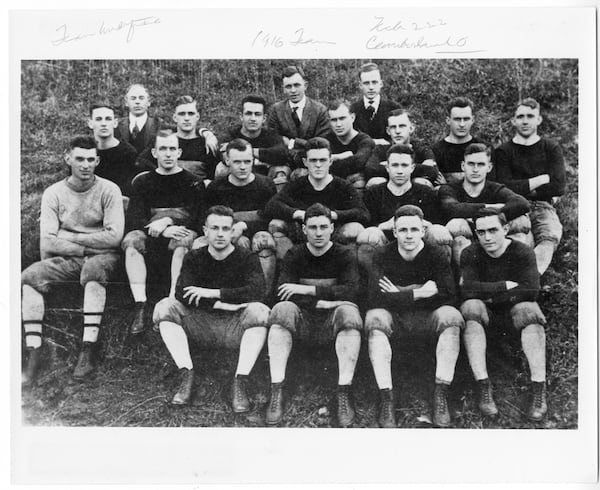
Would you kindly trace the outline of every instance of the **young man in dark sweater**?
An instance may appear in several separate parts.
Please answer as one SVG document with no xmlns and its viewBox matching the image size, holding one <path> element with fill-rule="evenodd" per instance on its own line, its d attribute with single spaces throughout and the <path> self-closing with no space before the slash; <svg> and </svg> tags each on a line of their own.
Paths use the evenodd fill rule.
<svg viewBox="0 0 600 490">
<path fill-rule="evenodd" d="M 270 200 L 265 209 L 265 216 L 270 220 L 269 229 L 276 241 L 278 258 L 282 258 L 294 242 L 298 243 L 302 241 L 301 225 L 304 220 L 305 211 L 309 206 L 318 202 L 332 210 L 332 218 L 337 228 L 333 240 L 345 243 L 355 243 L 357 237 L 364 229 L 363 225 L 368 222 L 369 216 L 362 200 L 353 186 L 341 178 L 333 176 L 329 173 L 331 162 L 331 151 L 329 142 L 323 138 L 312 138 L 306 144 L 306 156 L 304 160 L 309 175 L 292 180 L 277 194 Z"/>
<path fill-rule="evenodd" d="M 271 397 L 266 414 L 267 425 L 275 425 L 281 421 L 283 414 L 283 386 L 288 358 L 291 352 L 294 337 L 311 345 L 326 345 L 334 340 L 338 363 L 337 413 L 339 425 L 343 427 L 351 426 L 356 416 L 351 395 L 351 387 L 361 341 L 362 319 L 356 303 L 358 292 L 358 269 L 355 255 L 351 250 L 331 241 L 333 226 L 330 210 L 321 204 L 313 204 L 305 211 L 303 231 L 306 236 L 306 243 L 294 246 L 285 256 L 279 278 L 277 294 L 279 301 L 273 308 L 269 320 L 268 346 L 271 377 Z"/>
<path fill-rule="evenodd" d="M 267 203 L 276 193 L 275 184 L 267 177 L 253 172 L 254 151 L 249 142 L 244 139 L 234 139 L 228 143 L 225 152 L 225 159 L 228 170 L 228 174 L 211 182 L 206 190 L 206 206 L 211 207 L 219 204 L 229 207 L 234 210 L 235 219 L 233 241 L 236 246 L 249 249 L 258 255 L 265 276 L 268 298 L 274 285 L 276 264 L 276 249 L 274 239 L 267 230 L 268 222 L 264 217 L 264 209 Z M 206 237 L 200 237 L 194 247 L 206 245 Z"/>
<path fill-rule="evenodd" d="M 127 117 L 120 119 L 115 132 L 115 137 L 120 140 L 127 142 L 134 147 L 138 155 L 149 146 L 153 146 L 156 134 L 160 124 L 158 118 L 149 116 L 148 109 L 152 103 L 147 89 L 142 84 L 134 84 L 129 87 L 125 96 L 124 101 L 128 111 Z"/>
<path fill-rule="evenodd" d="M 452 237 L 446 228 L 440 224 L 441 220 L 439 205 L 435 191 L 431 187 L 411 182 L 411 176 L 415 168 L 413 149 L 409 146 L 401 144 L 395 144 L 388 148 L 385 167 L 390 178 L 387 182 L 368 188 L 364 195 L 364 201 L 371 218 L 369 225 L 357 238 L 359 260 L 363 268 L 368 271 L 370 267 L 375 248 L 386 244 L 393 239 L 394 219 L 395 211 L 401 206 L 409 204 L 415 205 L 423 211 L 426 222 L 426 233 L 424 238 L 426 242 L 444 247 L 449 257 Z"/>
<path fill-rule="evenodd" d="M 400 108 L 399 104 L 391 100 L 381 97 L 380 93 L 384 84 L 381 78 L 381 74 L 378 65 L 374 63 L 366 63 L 360 67 L 359 76 L 359 87 L 363 95 L 361 99 L 353 102 L 350 110 L 355 116 L 353 124 L 355 129 L 360 132 L 368 134 L 372 138 L 376 144 L 386 144 L 386 119 L 390 111 Z"/>
<path fill-rule="evenodd" d="M 226 164 L 225 151 L 228 143 L 235 139 L 242 139 L 248 141 L 252 146 L 254 159 L 254 173 L 269 176 L 279 189 L 287 182 L 291 171 L 287 161 L 287 149 L 283 142 L 282 137 L 267 127 L 263 127 L 267 105 L 263 97 L 256 95 L 248 95 L 242 99 L 240 119 L 241 124 L 229 130 L 221 140 L 221 152 L 223 156 L 223 162 L 217 165 L 216 177 L 227 175 L 228 171 Z"/>
<path fill-rule="evenodd" d="M 114 134 L 118 122 L 116 118 L 114 109 L 110 106 L 103 104 L 96 104 L 91 107 L 88 126 L 92 131 L 97 147 L 99 162 L 95 172 L 97 176 L 107 179 L 117 184 L 125 197 L 124 203 L 126 206 L 131 190 L 131 181 L 138 171 L 135 166 L 136 150 L 129 144 L 116 138 Z"/>
<path fill-rule="evenodd" d="M 474 218 L 478 242 L 465 249 L 461 257 L 461 288 L 464 301 L 460 309 L 467 324 L 462 337 L 474 375 L 480 387 L 481 398 L 480 407 L 483 413 L 491 414 L 498 412 L 492 398 L 486 363 L 486 328 L 506 329 L 509 324 L 520 333 L 521 344 L 529 365 L 532 385 L 532 399 L 528 411 L 528 418 L 533 421 L 541 421 L 547 410 L 545 381 L 546 377 L 545 342 L 545 318 L 536 301 L 540 286 L 535 256 L 531 248 L 506 236 L 509 228 L 505 217 L 500 210 L 483 208 Z"/>
<path fill-rule="evenodd" d="M 435 387 L 433 401 L 433 424 L 442 427 L 449 426 L 451 421 L 447 401 L 447 390 L 453 379 L 460 346 L 460 331 L 464 326 L 464 321 L 459 311 L 453 306 L 456 300 L 453 274 L 447 257 L 442 250 L 424 243 L 423 212 L 416 206 L 406 205 L 399 208 L 394 215 L 394 235 L 397 240 L 376 251 L 369 277 L 368 296 L 368 310 L 365 317 L 365 328 L 368 338 L 368 350 L 381 399 L 378 421 L 381 427 L 396 427 L 391 366 L 392 348 L 390 342 L 392 335 L 401 333 L 413 336 L 437 336 Z"/>
<path fill-rule="evenodd" d="M 144 332 L 147 306 L 146 286 L 148 263 L 152 272 L 170 266 L 170 297 L 175 295 L 175 287 L 183 259 L 197 235 L 194 230 L 198 223 L 202 210 L 205 191 L 204 184 L 189 172 L 178 166 L 178 160 L 181 150 L 178 146 L 178 137 L 171 131 L 160 130 L 157 134 L 152 154 L 157 161 L 158 166 L 155 170 L 142 173 L 135 178 L 132 184 L 133 192 L 126 219 L 126 234 L 121 246 L 125 254 L 125 266 L 135 304 L 135 312 L 130 328 L 131 334 L 135 335 Z"/>
<path fill-rule="evenodd" d="M 492 169 L 491 158 L 491 149 L 482 143 L 472 143 L 467 146 L 461 166 L 464 176 L 463 181 L 456 181 L 441 186 L 438 192 L 438 196 L 446 226 L 453 238 L 452 250 L 454 263 L 459 264 L 461 251 L 471 244 L 473 238 L 472 227 L 472 219 L 482 208 L 492 208 L 499 209 L 510 222 L 509 234 L 515 239 L 526 243 L 530 228 L 530 222 L 527 214 L 529 210 L 529 203 L 521 196 L 513 192 L 504 185 L 487 180 L 487 176 Z"/>
<path fill-rule="evenodd" d="M 539 136 L 537 130 L 542 121 L 539 103 L 530 97 L 519 102 L 512 120 L 516 133 L 512 140 L 505 143 L 496 149 L 494 156 L 496 168 L 496 179 L 517 193 L 528 199 L 531 205 L 530 219 L 535 242 L 535 253 L 540 276 L 546 271 L 562 236 L 562 226 L 554 206 L 560 196 L 565 193 L 566 179 L 565 164 L 560 147 L 557 142 Z"/>
<path fill-rule="evenodd" d="M 355 116 L 350 109 L 350 104 L 346 101 L 339 99 L 330 103 L 328 107 L 329 120 L 332 132 L 327 137 L 331 147 L 331 162 L 330 173 L 334 175 L 345 179 L 360 191 L 365 188 L 364 167 L 372 152 L 375 144 L 369 135 L 358 131 L 352 127 Z"/>
<path fill-rule="evenodd" d="M 464 97 L 458 97 L 450 102 L 447 107 L 448 115 L 446 118 L 446 122 L 450 129 L 448 136 L 434 144 L 432 148 L 438 168 L 442 173 L 448 182 L 458 181 L 462 180 L 463 176 L 461 165 L 465 149 L 470 143 L 482 143 L 482 141 L 471 135 L 471 128 L 474 122 L 473 107 L 472 101 Z"/>
<path fill-rule="evenodd" d="M 391 145 L 398 144 L 406 145 L 412 147 L 415 167 L 411 177 L 414 182 L 433 187 L 445 182 L 435 163 L 435 158 L 432 150 L 412 137 L 415 127 L 407 110 L 401 109 L 395 109 L 388 113 L 386 131 L 388 139 L 378 142 L 365 166 L 366 188 L 389 181 L 386 165 L 387 159 L 387 152 Z"/>
<path fill-rule="evenodd" d="M 175 102 L 175 111 L 172 118 L 176 124 L 181 154 L 179 161 L 180 167 L 190 172 L 203 181 L 214 179 L 215 168 L 218 162 L 216 141 L 209 130 L 197 128 L 200 117 L 196 100 L 187 94 L 178 98 Z M 143 170 L 154 170 L 157 166 L 156 158 L 152 155 L 152 148 L 148 148 L 138 156 L 136 165 Z M 215 148 L 208 144 L 208 137 L 215 141 Z"/>
<path fill-rule="evenodd" d="M 156 305 L 153 315 L 153 321 L 159 328 L 163 341 L 180 371 L 181 383 L 170 403 L 176 405 L 184 405 L 189 403 L 192 396 L 194 379 L 194 367 L 189 348 L 188 337 L 206 346 L 239 349 L 238 363 L 232 385 L 231 397 L 233 411 L 239 413 L 248 411 L 251 405 L 246 392 L 247 379 L 264 345 L 267 334 L 267 322 L 270 309 L 263 303 L 265 287 L 264 277 L 257 257 L 248 250 L 237 248 L 232 244 L 234 218 L 233 210 L 224 206 L 214 206 L 208 210 L 204 230 L 209 245 L 189 252 L 184 259 L 174 298 L 165 298 Z"/>
</svg>

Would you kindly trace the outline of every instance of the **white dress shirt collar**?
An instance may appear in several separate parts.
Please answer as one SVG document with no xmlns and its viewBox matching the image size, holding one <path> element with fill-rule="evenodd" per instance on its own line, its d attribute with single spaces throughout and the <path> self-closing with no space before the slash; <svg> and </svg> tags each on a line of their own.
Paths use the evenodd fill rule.
<svg viewBox="0 0 600 490">
<path fill-rule="evenodd" d="M 130 132 L 132 132 L 135 125 L 137 122 L 138 130 L 139 128 L 140 132 L 146 123 L 148 118 L 148 115 L 149 114 L 145 113 L 141 116 L 137 117 L 131 114 L 129 114 L 129 126 Z"/>
</svg>

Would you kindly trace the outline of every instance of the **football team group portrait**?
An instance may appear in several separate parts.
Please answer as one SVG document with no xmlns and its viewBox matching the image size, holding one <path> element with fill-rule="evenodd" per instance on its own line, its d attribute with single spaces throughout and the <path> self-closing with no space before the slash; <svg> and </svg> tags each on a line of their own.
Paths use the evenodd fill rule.
<svg viewBox="0 0 600 490">
<path fill-rule="evenodd" d="M 398 59 L 268 60 L 37 60 L 21 62 L 21 379 L 23 424 L 41 426 L 443 428 L 578 428 L 578 65 L 576 59 Z"/>
</svg>

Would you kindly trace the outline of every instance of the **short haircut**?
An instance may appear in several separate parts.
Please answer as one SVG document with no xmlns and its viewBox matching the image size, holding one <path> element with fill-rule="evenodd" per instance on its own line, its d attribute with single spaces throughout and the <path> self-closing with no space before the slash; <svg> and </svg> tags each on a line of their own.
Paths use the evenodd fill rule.
<svg viewBox="0 0 600 490">
<path fill-rule="evenodd" d="M 456 107 L 461 108 L 463 108 L 470 107 L 472 112 L 474 111 L 474 106 L 473 102 L 469 99 L 465 97 L 457 97 L 452 100 L 447 106 L 447 112 L 449 116 L 451 114 L 451 110 Z"/>
<path fill-rule="evenodd" d="M 96 102 L 90 106 L 89 115 L 92 116 L 94 110 L 101 108 L 106 108 L 110 110 L 114 113 L 116 113 L 115 108 L 111 105 L 107 103 L 100 102 Z"/>
<path fill-rule="evenodd" d="M 423 221 L 424 217 L 423 211 L 417 206 L 408 204 L 399 207 L 394 214 L 394 223 L 401 217 L 406 216 L 415 216 L 419 218 Z"/>
<path fill-rule="evenodd" d="M 229 154 L 230 150 L 236 150 L 242 152 L 248 149 L 252 152 L 252 145 L 248 141 L 241 138 L 236 138 L 229 142 L 226 147 L 225 154 Z"/>
<path fill-rule="evenodd" d="M 376 63 L 370 62 L 371 63 L 366 63 L 362 65 L 359 69 L 359 80 L 362 74 L 363 73 L 367 73 L 373 71 L 380 71 L 378 66 Z"/>
<path fill-rule="evenodd" d="M 182 95 L 184 96 L 179 96 L 175 101 L 175 108 L 181 105 L 187 104 L 191 104 L 192 103 L 196 105 L 196 110 L 198 110 L 197 102 L 192 96 L 188 95 Z"/>
<path fill-rule="evenodd" d="M 320 203 L 314 203 L 307 208 L 305 212 L 304 219 L 304 224 L 306 224 L 309 218 L 321 216 L 324 216 L 328 218 L 331 223 L 332 217 L 331 210 L 327 207 Z"/>
<path fill-rule="evenodd" d="M 159 129 L 156 134 L 155 138 L 154 139 L 154 144 L 155 146 L 158 139 L 159 138 L 166 138 L 176 134 L 172 129 Z"/>
<path fill-rule="evenodd" d="M 338 109 L 342 106 L 343 106 L 347 107 L 350 112 L 354 112 L 351 107 L 351 103 L 346 99 L 339 98 L 333 100 L 329 102 L 327 107 L 329 111 L 334 111 Z"/>
<path fill-rule="evenodd" d="M 306 142 L 305 149 L 305 154 L 307 154 L 309 150 L 327 149 L 330 155 L 331 153 L 331 147 L 329 142 L 327 139 L 320 137 L 313 137 Z"/>
<path fill-rule="evenodd" d="M 227 206 L 221 205 L 216 205 L 211 207 L 207 210 L 206 215 L 205 223 L 206 223 L 210 215 L 222 216 L 226 216 L 231 217 L 233 221 L 235 221 L 233 209 Z"/>
<path fill-rule="evenodd" d="M 148 98 L 150 97 L 149 93 L 145 86 L 141 84 L 135 83 L 129 86 L 127 90 L 126 95 L 127 96 L 132 89 L 135 88 L 141 88 L 146 94 Z"/>
<path fill-rule="evenodd" d="M 499 209 L 495 208 L 485 208 L 485 207 L 478 210 L 475 214 L 473 218 L 473 222 L 476 226 L 477 219 L 493 216 L 497 216 L 502 226 L 508 225 L 508 221 L 505 214 Z"/>
<path fill-rule="evenodd" d="M 386 159 L 390 159 L 389 158 L 391 154 L 405 154 L 410 155 L 414 163 L 414 152 L 412 146 L 407 145 L 403 144 L 392 144 L 386 153 Z"/>
<path fill-rule="evenodd" d="M 394 109 L 387 114 L 386 121 L 386 125 L 389 125 L 389 118 L 394 117 L 402 116 L 403 115 L 407 115 L 408 119 L 412 122 L 411 119 L 411 115 L 409 111 L 405 109 Z"/>
<path fill-rule="evenodd" d="M 304 79 L 302 80 L 306 80 L 306 78 L 303 70 L 300 66 L 292 65 L 291 65 L 284 68 L 282 74 L 282 79 L 291 77 L 296 74 L 298 74 Z"/>
<path fill-rule="evenodd" d="M 73 150 L 74 148 L 91 149 L 97 149 L 97 145 L 95 140 L 92 136 L 84 135 L 78 135 L 74 137 L 69 141 L 69 150 Z"/>
<path fill-rule="evenodd" d="M 479 143 L 470 143 L 465 149 L 464 153 L 464 157 L 465 157 L 472 154 L 479 153 L 486 153 L 489 159 L 491 156 L 491 148 L 486 145 L 487 144 Z"/>
<path fill-rule="evenodd" d="M 517 108 L 521 106 L 525 106 L 535 110 L 535 109 L 540 110 L 540 104 L 533 98 L 529 97 L 520 100 L 515 107 L 515 112 Z"/>
<path fill-rule="evenodd" d="M 243 113 L 244 109 L 244 104 L 246 103 L 250 103 L 261 104 L 263 107 L 263 112 L 266 112 L 267 106 L 266 100 L 261 96 L 253 94 L 244 97 L 241 102 L 240 107 L 241 112 Z"/>
</svg>

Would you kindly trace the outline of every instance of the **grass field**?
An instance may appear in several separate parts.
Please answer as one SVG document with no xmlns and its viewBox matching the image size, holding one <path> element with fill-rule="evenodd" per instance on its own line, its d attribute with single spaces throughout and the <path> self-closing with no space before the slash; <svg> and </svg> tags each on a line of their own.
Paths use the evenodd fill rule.
<svg viewBox="0 0 600 490">
<path fill-rule="evenodd" d="M 541 102 L 545 119 L 540 132 L 561 142 L 567 164 L 567 192 L 557 207 L 565 232 L 551 266 L 543 278 L 539 303 L 547 318 L 549 414 L 540 425 L 526 422 L 528 379 L 526 364 L 514 337 L 489 343 L 489 369 L 501 415 L 493 419 L 482 419 L 478 411 L 472 377 L 463 351 L 460 357 L 449 403 L 456 428 L 577 428 L 578 335 L 578 269 L 577 63 L 573 60 L 381 60 L 388 96 L 409 103 L 417 118 L 419 138 L 432 142 L 444 135 L 443 104 L 454 96 L 468 94 L 476 104 L 476 125 L 473 132 L 496 144 L 510 137 L 509 115 L 513 104 L 520 96 L 534 96 Z M 251 378 L 253 410 L 244 416 L 234 415 L 229 408 L 229 385 L 236 361 L 236 353 L 195 349 L 193 353 L 198 372 L 195 402 L 188 408 L 174 409 L 166 403 L 177 384 L 176 371 L 157 333 L 149 332 L 139 341 L 133 342 L 126 335 L 131 302 L 126 284 L 111 287 L 101 340 L 102 362 L 94 378 L 85 384 L 72 381 L 71 374 L 81 335 L 81 314 L 68 309 L 80 304 L 77 291 L 53 299 L 47 316 L 45 369 L 36 387 L 22 394 L 23 420 L 28 425 L 93 426 L 264 426 L 264 408 L 269 396 L 268 361 L 263 351 Z M 277 76 L 286 60 L 202 61 L 36 61 L 22 63 L 21 221 L 23 267 L 39 259 L 38 204 L 44 188 L 67 173 L 60 156 L 70 135 L 84 132 L 87 107 L 93 100 L 106 99 L 116 104 L 130 82 L 144 82 L 153 96 L 153 110 L 167 120 L 174 96 L 188 92 L 200 96 L 202 122 L 220 133 L 236 119 L 236 102 L 247 92 L 263 93 L 270 102 L 280 98 Z M 312 350 L 296 349 L 288 367 L 288 403 L 283 425 L 294 427 L 329 427 L 335 425 L 335 385 L 337 370 L 333 349 Z M 395 350 L 393 364 L 398 424 L 402 427 L 429 427 L 433 367 L 433 346 L 406 344 Z M 339 93 L 356 98 L 355 70 L 364 60 L 306 60 L 304 64 L 311 83 L 307 94 L 323 101 Z M 376 427 L 377 390 L 366 351 L 362 349 L 354 383 L 358 415 L 355 427 Z"/>
</svg>

